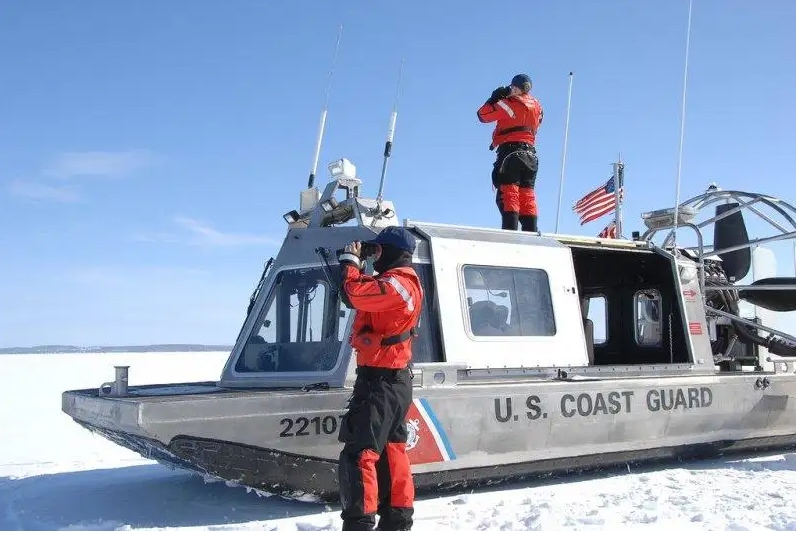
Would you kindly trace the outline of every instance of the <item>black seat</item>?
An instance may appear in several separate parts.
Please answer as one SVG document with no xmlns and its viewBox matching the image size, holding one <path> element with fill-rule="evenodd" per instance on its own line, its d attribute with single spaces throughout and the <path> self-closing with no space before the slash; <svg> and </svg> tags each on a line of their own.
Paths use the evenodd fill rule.
<svg viewBox="0 0 798 535">
<path fill-rule="evenodd" d="M 502 330 L 496 326 L 497 320 L 497 305 L 490 301 L 479 301 L 471 304 L 470 313 L 471 329 L 473 333 L 478 336 L 498 336 L 503 334 Z"/>
</svg>

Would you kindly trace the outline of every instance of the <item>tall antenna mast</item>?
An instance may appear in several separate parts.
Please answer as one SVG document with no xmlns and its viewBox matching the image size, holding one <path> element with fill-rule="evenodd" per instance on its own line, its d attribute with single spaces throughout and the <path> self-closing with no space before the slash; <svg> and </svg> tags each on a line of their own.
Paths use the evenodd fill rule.
<svg viewBox="0 0 798 535">
<path fill-rule="evenodd" d="M 561 172 L 559 195 L 555 233 L 558 233 L 560 218 L 560 209 L 562 201 L 565 166 L 567 146 L 569 122 L 570 118 L 571 97 L 573 77 L 573 73 L 572 70 L 569 74 L 569 84 L 566 119 L 564 144 L 563 145 Z"/>
<path fill-rule="evenodd" d="M 378 206 L 382 199 L 384 183 L 388 160 L 391 154 L 392 145 L 397 114 L 397 105 L 403 70 L 404 58 L 401 62 L 394 103 L 394 107 L 390 118 L 389 129 L 384 151 L 384 158 L 380 182 L 378 191 L 377 200 Z"/>
<path fill-rule="evenodd" d="M 678 255 L 677 242 L 678 209 L 679 205 L 681 176 L 684 131 L 688 68 L 690 39 L 692 8 L 692 0 L 689 0 L 687 31 L 685 55 L 683 88 L 681 116 L 680 123 L 680 135 L 678 159 L 677 169 L 676 192 L 676 197 L 674 209 L 674 216 L 672 233 L 673 239 L 673 250 L 675 255 Z"/>
<path fill-rule="evenodd" d="M 325 126 L 333 74 L 336 66 L 338 51 L 343 27 L 342 23 L 339 28 L 332 67 L 328 77 L 328 83 L 325 95 L 324 107 L 321 114 L 313 160 L 308 182 L 308 190 L 314 186 L 315 178 L 320 152 L 323 135 Z"/>
</svg>

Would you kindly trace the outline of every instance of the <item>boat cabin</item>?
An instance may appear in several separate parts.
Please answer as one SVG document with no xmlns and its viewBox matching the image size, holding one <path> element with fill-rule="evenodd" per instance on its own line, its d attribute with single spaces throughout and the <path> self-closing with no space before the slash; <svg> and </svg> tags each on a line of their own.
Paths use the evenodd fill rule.
<svg viewBox="0 0 798 535">
<path fill-rule="evenodd" d="M 586 374 L 603 370 L 612 372 L 712 366 L 712 354 L 706 332 L 697 276 L 670 255 L 648 242 L 520 232 L 398 220 L 391 202 L 358 197 L 359 180 L 350 178 L 333 180 L 320 197 L 306 191 L 301 195 L 303 210 L 286 213 L 289 228 L 281 248 L 266 272 L 252 301 L 250 310 L 220 380 L 220 387 L 278 387 L 341 386 L 353 378 L 354 358 L 347 342 L 353 313 L 342 304 L 339 294 L 340 271 L 336 252 L 351 241 L 372 239 L 384 226 L 403 224 L 418 241 L 413 263 L 425 292 L 418 337 L 413 341 L 413 366 L 422 368 L 428 363 L 451 363 L 460 369 L 490 373 L 550 373 L 557 370 Z M 333 196 L 338 189 L 346 189 L 346 198 L 340 201 Z"/>
</svg>

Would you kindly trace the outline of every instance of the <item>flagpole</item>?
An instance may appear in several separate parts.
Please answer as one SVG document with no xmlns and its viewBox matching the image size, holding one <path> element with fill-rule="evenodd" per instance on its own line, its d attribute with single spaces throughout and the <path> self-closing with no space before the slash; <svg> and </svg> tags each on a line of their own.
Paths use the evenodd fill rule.
<svg viewBox="0 0 798 535">
<path fill-rule="evenodd" d="M 619 152 L 618 162 L 619 164 L 619 175 L 620 177 L 619 182 L 620 184 L 618 201 L 616 205 L 616 210 L 619 211 L 619 227 L 617 230 L 617 237 L 622 238 L 621 230 L 620 226 L 622 226 L 623 218 L 623 206 L 622 189 L 624 185 L 625 173 L 625 167 L 622 160 L 621 153 Z"/>
<path fill-rule="evenodd" d="M 620 194 L 622 173 L 623 175 L 622 166 L 619 158 L 619 161 L 613 164 L 613 178 L 615 198 L 615 229 L 616 237 L 620 238 L 622 235 L 622 222 L 621 205 Z"/>
<path fill-rule="evenodd" d="M 555 229 L 555 234 L 559 232 L 560 212 L 562 202 L 564 178 L 566 156 L 569 124 L 570 116 L 571 99 L 573 76 L 572 70 L 569 74 L 569 83 L 566 118 L 565 133 L 562 155 L 561 172 L 559 191 L 559 196 Z"/>
</svg>

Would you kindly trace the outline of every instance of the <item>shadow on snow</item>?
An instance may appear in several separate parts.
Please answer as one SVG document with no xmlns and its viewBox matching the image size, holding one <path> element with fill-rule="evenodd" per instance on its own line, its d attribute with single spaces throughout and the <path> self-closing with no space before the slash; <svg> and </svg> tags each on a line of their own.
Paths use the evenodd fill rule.
<svg viewBox="0 0 798 535">
<path fill-rule="evenodd" d="M 284 519 L 329 512 L 337 516 L 338 504 L 311 503 L 271 496 L 263 497 L 242 487 L 229 486 L 221 482 L 207 483 L 196 475 L 180 470 L 171 470 L 156 464 L 138 466 L 81 471 L 34 476 L 18 479 L 0 478 L 0 503 L 4 504 L 5 511 L 0 512 L 0 530 L 96 529 L 176 527 L 215 526 Z M 545 477 L 467 489 L 449 489 L 417 496 L 418 500 L 538 487 L 671 469 L 701 470 L 716 469 L 754 471 L 796 471 L 796 456 L 794 452 L 787 452 L 780 457 L 760 460 L 743 455 L 688 462 L 666 462 L 647 465 L 586 472 L 581 474 Z"/>
<path fill-rule="evenodd" d="M 233 524 L 255 521 L 264 521 L 320 513 L 330 509 L 323 504 L 307 503 L 275 497 L 260 497 L 256 493 L 218 483 L 208 484 L 198 476 L 179 470 L 171 470 L 156 464 L 139 466 L 101 469 L 34 476 L 20 479 L 0 478 L 0 503 L 5 510 L 0 509 L 0 530 L 44 530 L 70 528 L 85 529 L 112 529 L 125 526 L 134 528 L 181 527 Z"/>
</svg>

